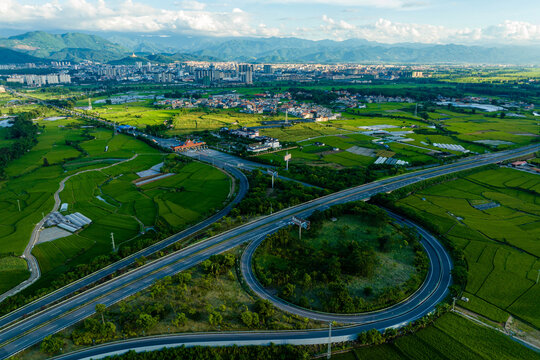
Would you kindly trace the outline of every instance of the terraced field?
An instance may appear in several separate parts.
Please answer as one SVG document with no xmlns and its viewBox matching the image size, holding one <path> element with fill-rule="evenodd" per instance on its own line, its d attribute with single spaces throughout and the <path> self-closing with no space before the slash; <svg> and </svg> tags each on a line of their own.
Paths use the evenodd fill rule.
<svg viewBox="0 0 540 360">
<path fill-rule="evenodd" d="M 540 304 L 537 300 L 540 295 L 540 284 L 536 284 L 537 273 L 540 268 L 540 176 L 505 168 L 501 168 L 496 170 L 481 171 L 465 177 L 430 187 L 399 201 L 398 206 L 413 211 L 427 222 L 432 224 L 457 246 L 464 250 L 469 269 L 469 279 L 464 296 L 470 299 L 469 303 L 459 302 L 462 306 L 498 322 L 505 322 L 510 314 L 536 326 L 540 326 Z M 481 204 L 494 204 L 492 208 L 483 210 L 473 207 Z"/>
</svg>

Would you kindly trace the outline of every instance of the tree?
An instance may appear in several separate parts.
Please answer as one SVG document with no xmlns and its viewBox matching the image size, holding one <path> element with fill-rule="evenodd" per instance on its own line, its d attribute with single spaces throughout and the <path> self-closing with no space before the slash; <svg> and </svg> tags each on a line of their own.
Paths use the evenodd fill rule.
<svg viewBox="0 0 540 360">
<path fill-rule="evenodd" d="M 105 312 L 107 307 L 106 306 L 105 304 L 96 304 L 95 306 L 95 310 L 97 314 L 100 314 L 102 319 L 102 323 L 105 324 L 104 317 L 104 312 Z"/>
<path fill-rule="evenodd" d="M 175 319 L 172 320 L 172 324 L 177 327 L 185 325 L 187 322 L 187 317 L 186 317 L 185 313 L 178 313 L 175 318 Z"/>
<path fill-rule="evenodd" d="M 44 167 L 48 167 L 49 165 L 48 159 L 45 157 L 43 159 L 43 165 Z"/>
<path fill-rule="evenodd" d="M 216 326 L 221 324 L 223 320 L 223 316 L 219 313 L 214 311 L 209 314 L 209 318 L 208 320 L 210 324 Z"/>
<path fill-rule="evenodd" d="M 63 339 L 59 336 L 54 335 L 50 335 L 46 337 L 45 337 L 40 346 L 42 352 L 48 355 L 54 355 L 59 353 L 62 349 L 64 345 L 64 343 Z"/>
<path fill-rule="evenodd" d="M 295 291 L 295 285 L 290 283 L 288 283 L 283 287 L 282 292 L 282 294 L 281 295 L 286 298 L 292 297 Z"/>
<path fill-rule="evenodd" d="M 273 316 L 275 312 L 275 309 L 271 302 L 267 300 L 258 299 L 255 303 L 254 305 L 254 309 L 256 313 L 258 313 L 259 316 L 262 321 L 266 322 L 269 318 Z"/>
<path fill-rule="evenodd" d="M 241 319 L 244 324 L 249 327 L 252 325 L 253 319 L 253 313 L 246 309 L 245 311 L 241 313 Z"/>
<path fill-rule="evenodd" d="M 303 280 L 304 288 L 307 289 L 311 288 L 312 284 L 312 280 L 311 276 L 307 273 L 305 273 L 304 276 Z"/>
<path fill-rule="evenodd" d="M 371 329 L 371 330 L 360 333 L 357 338 L 357 341 L 363 344 L 371 345 L 375 345 L 380 344 L 384 342 L 384 339 L 382 335 L 379 331 L 375 329 Z"/>
<path fill-rule="evenodd" d="M 379 249 L 380 251 L 387 252 L 390 250 L 391 242 L 392 238 L 388 235 L 381 235 L 383 236 L 379 236 L 377 240 L 378 241 Z"/>
<path fill-rule="evenodd" d="M 156 325 L 158 320 L 151 315 L 145 313 L 141 313 L 136 321 L 136 324 L 139 329 L 144 330 L 148 330 L 154 326 L 155 325 Z"/>
</svg>

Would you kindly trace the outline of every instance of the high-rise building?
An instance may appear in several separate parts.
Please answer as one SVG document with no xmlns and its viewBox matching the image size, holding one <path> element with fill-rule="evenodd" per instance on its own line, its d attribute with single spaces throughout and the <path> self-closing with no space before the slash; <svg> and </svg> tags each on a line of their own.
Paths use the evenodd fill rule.
<svg viewBox="0 0 540 360">
<path fill-rule="evenodd" d="M 238 76 L 241 80 L 243 82 L 247 84 L 252 84 L 253 82 L 253 65 L 251 64 L 242 64 L 238 65 Z"/>
<path fill-rule="evenodd" d="M 273 69 L 272 65 L 266 64 L 268 65 L 264 65 L 263 72 L 266 74 L 272 74 L 274 73 L 274 69 Z"/>
</svg>

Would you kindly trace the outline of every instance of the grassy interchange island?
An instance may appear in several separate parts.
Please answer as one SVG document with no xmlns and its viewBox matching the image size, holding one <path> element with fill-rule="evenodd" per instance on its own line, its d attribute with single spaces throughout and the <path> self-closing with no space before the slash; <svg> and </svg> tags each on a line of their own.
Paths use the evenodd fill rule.
<svg viewBox="0 0 540 360">
<path fill-rule="evenodd" d="M 405 298 L 420 286 L 427 272 L 429 262 L 415 233 L 393 222 L 386 213 L 375 206 L 360 201 L 343 205 L 338 205 L 322 212 L 316 212 L 310 217 L 311 227 L 299 240 L 297 228 L 285 228 L 268 237 L 256 251 L 253 265 L 260 283 L 288 301 L 303 307 L 331 313 L 356 313 L 373 310 L 389 306 Z"/>
</svg>

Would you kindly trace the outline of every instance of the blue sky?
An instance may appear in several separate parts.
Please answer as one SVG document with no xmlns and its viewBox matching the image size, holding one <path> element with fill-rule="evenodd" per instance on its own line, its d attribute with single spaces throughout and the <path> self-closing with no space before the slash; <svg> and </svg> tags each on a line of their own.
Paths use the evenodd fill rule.
<svg viewBox="0 0 540 360">
<path fill-rule="evenodd" d="M 278 36 L 284 37 L 291 36 L 317 40 L 324 39 L 342 40 L 356 38 L 389 43 L 404 42 L 481 44 L 508 43 L 540 44 L 540 0 L 518 0 L 514 1 L 484 0 L 318 0 L 102 0 L 0 0 L 0 28 L 28 30 L 106 31 L 161 33 L 181 33 L 216 36 L 255 36 L 259 37 Z"/>
</svg>

